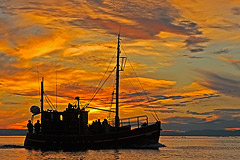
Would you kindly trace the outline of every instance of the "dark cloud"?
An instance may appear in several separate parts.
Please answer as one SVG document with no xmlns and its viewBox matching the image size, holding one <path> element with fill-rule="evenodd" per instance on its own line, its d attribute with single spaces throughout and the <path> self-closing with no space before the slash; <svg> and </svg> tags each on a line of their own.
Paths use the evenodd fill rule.
<svg viewBox="0 0 240 160">
<path fill-rule="evenodd" d="M 190 52 L 194 53 L 199 52 L 203 52 L 205 47 L 200 43 L 209 42 L 208 38 L 201 36 L 202 34 L 201 29 L 197 23 L 186 19 L 182 17 L 181 12 L 166 0 L 156 0 L 136 1 L 124 0 L 116 2 L 113 2 L 109 0 L 91 0 L 85 1 L 71 0 L 67 1 L 67 0 L 56 3 L 49 1 L 39 2 L 34 0 L 30 2 L 23 1 L 21 5 L 17 3 L 9 2 L 8 4 L 12 7 L 5 7 L 2 9 L 16 14 L 23 13 L 28 13 L 48 17 L 52 17 L 54 20 L 43 26 L 44 28 L 32 25 L 25 29 L 35 28 L 34 27 L 43 32 L 49 32 L 53 29 L 58 29 L 66 25 L 74 28 L 101 29 L 108 33 L 113 34 L 118 33 L 121 25 L 121 32 L 122 36 L 134 39 L 156 39 L 158 34 L 162 32 L 166 32 L 184 35 L 189 35 L 190 37 L 185 40 L 186 46 Z M 190 56 L 187 58 L 200 58 L 195 56 Z M 23 37 L 21 32 L 19 37 Z M 35 33 L 32 31 L 28 33 Z M 15 27 L 16 25 L 10 25 Z"/>
<path fill-rule="evenodd" d="M 213 112 L 202 112 L 204 113 L 193 112 L 188 110 L 187 113 L 187 114 L 196 115 L 209 115 Z"/>
<path fill-rule="evenodd" d="M 150 110 L 144 110 L 147 111 L 153 112 L 166 113 L 175 113 L 179 111 L 173 110 L 154 110 L 148 109 Z"/>
<path fill-rule="evenodd" d="M 206 119 L 202 118 L 204 119 L 201 118 L 189 117 L 173 117 L 165 119 L 162 121 L 169 123 L 178 123 L 182 124 L 191 123 L 199 123 L 206 122 Z"/>
<path fill-rule="evenodd" d="M 189 49 L 192 53 L 199 52 L 203 52 L 205 50 L 202 48 L 206 48 L 202 46 L 193 46 L 198 48 Z"/>
<path fill-rule="evenodd" d="M 197 23 L 191 22 L 192 21 L 183 20 L 185 21 L 180 21 L 179 25 L 188 30 L 189 31 L 189 35 L 199 35 L 203 33 L 198 29 L 200 29 Z"/>
<path fill-rule="evenodd" d="M 233 14 L 236 15 L 240 15 L 240 7 L 234 7 L 236 8 L 232 8 Z"/>
<path fill-rule="evenodd" d="M 213 111 L 207 112 L 201 112 L 201 113 L 188 110 L 187 114 L 191 115 L 204 116 L 208 116 L 207 118 L 217 117 L 217 119 L 213 120 L 210 121 L 204 118 L 188 117 L 173 117 L 165 119 L 162 120 L 164 121 L 163 128 L 165 130 L 179 130 L 184 131 L 193 130 L 212 129 L 219 129 L 223 130 L 226 128 L 239 128 L 240 118 L 240 109 L 214 109 Z"/>
<path fill-rule="evenodd" d="M 182 57 L 186 57 L 192 59 L 200 59 L 205 57 L 194 56 L 186 55 L 185 55 L 181 55 Z M 202 49 L 202 51 L 203 51 L 203 50 Z"/>
<path fill-rule="evenodd" d="M 161 95 L 157 95 L 152 97 L 157 98 L 157 100 L 162 100 L 171 99 L 175 100 L 176 99 L 183 99 L 188 97 L 186 96 L 167 96 Z"/>
<path fill-rule="evenodd" d="M 0 60 L 1 64 L 5 63 L 12 64 L 16 63 L 18 59 L 16 58 L 18 57 L 12 56 L 7 55 L 0 51 Z"/>
<path fill-rule="evenodd" d="M 94 3 L 101 4 L 105 1 L 103 0 L 88 0 L 91 1 Z M 75 1 L 76 1 L 77 0 L 75 0 Z"/>
<path fill-rule="evenodd" d="M 185 40 L 185 41 L 187 45 L 188 46 L 195 45 L 201 43 L 207 42 L 211 39 L 205 38 L 207 37 L 202 37 L 190 36 L 189 38 Z"/>
<path fill-rule="evenodd" d="M 138 102 L 142 102 L 147 101 L 147 99 L 146 95 L 147 95 L 151 94 L 147 92 L 141 92 L 127 93 L 123 92 L 125 93 L 121 93 L 121 98 L 124 99 L 131 99 L 129 100 L 124 101 L 121 103 L 125 103 Z M 149 102 L 155 101 L 153 100 L 149 100 Z"/>
<path fill-rule="evenodd" d="M 202 83 L 203 86 L 207 87 L 225 94 L 227 95 L 240 97 L 240 82 L 239 77 L 227 74 L 228 75 L 219 75 L 214 73 L 208 72 L 203 72 L 207 79 L 207 83 Z"/>
<path fill-rule="evenodd" d="M 182 104 L 183 103 L 189 103 L 193 101 L 188 100 L 186 101 L 178 102 Z"/>
<path fill-rule="evenodd" d="M 193 100 L 197 100 L 208 99 L 214 97 L 220 97 L 220 95 L 210 94 L 204 94 L 204 96 L 191 99 Z"/>
<path fill-rule="evenodd" d="M 214 24 L 207 26 L 210 28 L 222 29 L 223 30 L 230 31 L 238 29 L 240 29 L 240 24 L 236 22 L 232 22 L 227 20 L 225 20 L 220 24 Z"/>
<path fill-rule="evenodd" d="M 179 103 L 171 104 L 160 104 L 159 100 L 165 100 L 170 99 L 175 100 L 179 100 L 184 99 L 189 97 L 187 96 L 170 96 L 159 95 L 155 96 L 151 96 L 152 98 L 151 97 L 149 102 L 153 105 L 157 107 L 155 108 L 163 108 L 171 106 L 176 106 L 178 107 L 183 106 L 187 106 L 184 104 Z"/>
<path fill-rule="evenodd" d="M 12 7 L 4 7 L 4 10 L 14 13 L 22 12 L 23 13 L 34 13 L 37 15 L 46 15 L 55 17 L 55 20 L 50 23 L 61 22 L 58 24 L 65 24 L 67 23 L 73 26 L 81 27 L 91 29 L 103 29 L 109 33 L 113 33 L 116 34 L 119 30 L 119 26 L 122 25 L 122 34 L 127 37 L 134 38 L 144 38 L 142 39 L 154 38 L 161 31 L 187 35 L 197 35 L 202 34 L 197 23 L 187 20 L 178 20 L 181 19 L 185 19 L 181 16 L 181 12 L 166 0 L 136 1 L 124 0 L 116 2 L 112 2 L 111 0 L 90 0 L 86 1 L 70 0 L 57 3 L 49 1 L 41 1 L 21 2 L 24 4 L 9 2 L 8 4 Z M 48 27 L 59 27 L 49 24 Z M 65 20 L 64 17 L 70 18 Z"/>
<path fill-rule="evenodd" d="M 148 104 L 150 105 L 144 104 L 134 104 L 134 105 L 129 107 L 129 108 L 136 107 L 140 107 L 148 109 L 148 112 L 149 110 L 150 112 L 154 112 L 154 110 L 156 110 L 160 108 L 166 108 L 163 106 L 158 105 L 160 106 L 152 105 Z M 151 108 L 151 110 L 150 110 L 149 109 Z"/>
<path fill-rule="evenodd" d="M 240 120 L 240 119 L 236 119 L 230 120 L 219 119 L 211 121 L 206 121 L 203 119 L 196 119 L 192 117 L 185 117 L 181 118 L 175 117 L 176 118 L 172 118 L 172 120 L 167 123 L 162 123 L 162 126 L 163 130 L 177 130 L 181 131 L 198 130 L 208 129 L 219 130 L 224 130 L 227 128 L 239 128 Z"/>
<path fill-rule="evenodd" d="M 178 106 L 176 107 L 187 106 L 185 104 L 181 104 L 178 103 L 174 104 L 168 104 L 162 105 L 166 107 L 173 106 Z"/>
<path fill-rule="evenodd" d="M 136 99 L 132 100 L 128 100 L 120 103 L 130 103 L 139 102 L 143 102 L 147 100 L 144 99 Z"/>
<path fill-rule="evenodd" d="M 200 112 L 194 112 L 189 110 L 188 109 L 187 114 L 196 115 L 206 115 L 218 117 L 218 119 L 233 120 L 237 117 L 234 116 L 239 115 L 240 115 L 240 109 L 215 109 L 212 111 L 208 112 L 204 112 L 198 113 Z"/>
<path fill-rule="evenodd" d="M 240 109 L 216 109 L 213 111 L 213 115 L 214 114 L 223 119 L 234 119 L 235 114 L 236 115 L 240 115 Z"/>
<path fill-rule="evenodd" d="M 149 107 L 153 108 L 152 109 L 147 111 L 153 112 L 156 111 L 162 112 L 160 111 L 166 112 L 170 112 L 175 113 L 176 112 L 181 113 L 175 109 L 174 112 L 170 111 L 173 109 L 168 107 L 172 107 L 174 108 L 179 107 L 184 107 L 192 103 L 194 103 L 198 104 L 202 103 L 202 100 L 208 100 L 211 98 L 216 98 L 221 96 L 218 94 L 204 94 L 199 96 L 192 98 L 188 96 L 162 96 L 164 95 L 152 96 L 152 99 L 154 100 L 150 100 L 150 106 L 149 105 L 142 104 L 134 105 L 134 107 L 141 107 L 149 109 Z M 165 99 L 179 100 L 175 102 L 177 103 L 171 103 L 165 104 L 160 102 L 159 100 L 167 100 Z M 187 114 L 200 115 L 206 115 L 211 113 L 204 113 L 203 114 L 195 112 L 188 111 Z M 147 100 L 134 100 L 132 101 L 127 101 L 128 103 L 131 102 L 142 102 Z M 169 111 L 163 110 L 157 110 L 160 108 L 168 108 Z M 186 99 L 188 99 L 184 101 L 180 101 L 183 100 Z"/>
<path fill-rule="evenodd" d="M 168 99 L 177 100 L 188 99 L 188 100 L 177 102 L 179 103 L 167 104 L 161 104 L 162 107 L 170 107 L 168 106 L 182 107 L 186 106 L 189 103 L 194 103 L 192 102 L 201 103 L 198 101 L 206 99 L 205 100 L 216 97 L 220 97 L 220 95 L 216 94 L 203 94 L 203 95 L 195 97 L 196 98 L 192 98 L 189 96 L 165 96 L 161 95 L 157 96 L 152 96 L 155 98 L 154 101 L 164 100 Z"/>
<path fill-rule="evenodd" d="M 223 49 L 218 51 L 217 51 L 212 54 L 227 54 L 231 51 L 228 49 Z"/>
<path fill-rule="evenodd" d="M 24 91 L 11 93 L 11 95 L 22 96 L 26 96 L 30 97 L 35 96 L 39 96 L 39 91 L 35 90 L 31 91 L 27 92 L 29 91 Z"/>
<path fill-rule="evenodd" d="M 3 102 L 4 105 L 15 105 L 13 106 L 17 105 L 24 104 L 21 102 Z"/>
<path fill-rule="evenodd" d="M 94 90 L 94 87 L 84 85 L 77 82 L 67 82 L 69 83 L 64 83 L 59 86 L 58 85 L 59 90 L 63 91 L 67 91 L 71 90 L 73 92 L 80 91 L 84 89 L 85 90 L 87 91 L 85 92 L 89 91 Z"/>
<path fill-rule="evenodd" d="M 205 37 L 199 36 L 191 36 L 189 37 L 185 40 L 186 46 L 191 52 L 200 52 L 204 51 L 205 46 L 199 45 L 206 42 L 208 42 L 211 40 Z"/>
<path fill-rule="evenodd" d="M 19 71 L 23 71 L 25 69 L 23 69 L 16 67 L 16 65 L 19 61 L 17 57 L 15 56 L 10 56 L 5 54 L 0 51 L 0 65 L 1 63 L 0 75 L 1 77 L 13 75 L 19 72 Z"/>
<path fill-rule="evenodd" d="M 240 109 L 215 109 L 218 111 L 223 111 L 230 112 L 234 112 L 240 114 Z"/>
<path fill-rule="evenodd" d="M 131 97 L 134 96 L 132 97 L 136 96 L 140 96 L 149 95 L 151 93 L 145 92 L 135 92 L 133 93 L 125 93 L 125 94 L 128 98 L 129 96 Z"/>
<path fill-rule="evenodd" d="M 161 95 L 153 96 L 149 96 L 149 98 L 148 100 L 145 96 L 145 93 L 143 92 L 136 92 L 134 93 L 127 94 L 125 93 L 126 94 L 121 94 L 121 98 L 124 99 L 130 98 L 134 98 L 135 99 L 125 101 L 121 103 L 139 102 L 142 102 L 147 101 L 153 105 L 158 105 L 159 102 L 157 101 L 162 100 L 170 99 L 175 100 L 187 98 L 187 96 L 167 96 Z M 162 107 L 161 108 L 165 106 L 184 106 L 186 105 L 180 104 L 171 104 L 163 105 L 161 104 Z M 146 92 L 147 95 L 151 94 L 147 92 Z M 160 108 L 158 107 L 157 107 L 155 108 Z M 139 98 L 136 98 L 137 97 Z M 155 103 L 156 102 L 158 103 Z"/>
</svg>

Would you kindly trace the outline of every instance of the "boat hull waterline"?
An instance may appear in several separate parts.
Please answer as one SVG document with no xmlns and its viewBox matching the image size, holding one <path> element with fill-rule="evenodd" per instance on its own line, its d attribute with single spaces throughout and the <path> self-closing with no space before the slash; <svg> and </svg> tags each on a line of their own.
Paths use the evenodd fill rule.
<svg viewBox="0 0 240 160">
<path fill-rule="evenodd" d="M 76 150 L 95 149 L 99 149 L 122 148 L 140 148 L 143 146 L 154 144 L 158 144 L 159 138 L 160 137 L 161 123 L 157 121 L 156 123 L 145 127 L 125 131 L 113 132 L 107 134 L 87 135 L 49 135 L 39 134 L 27 133 L 25 141 L 24 146 L 29 149 L 34 149 L 55 150 L 65 149 L 70 150 Z"/>
</svg>

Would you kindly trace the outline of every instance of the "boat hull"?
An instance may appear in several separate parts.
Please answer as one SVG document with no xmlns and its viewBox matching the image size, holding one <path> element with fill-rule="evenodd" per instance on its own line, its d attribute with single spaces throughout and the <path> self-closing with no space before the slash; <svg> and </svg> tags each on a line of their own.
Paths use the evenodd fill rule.
<svg viewBox="0 0 240 160">
<path fill-rule="evenodd" d="M 25 140 L 24 146 L 27 148 L 43 149 L 50 150 L 57 150 L 61 149 L 74 150 L 97 149 L 120 148 L 137 148 L 143 145 L 154 144 L 158 144 L 161 129 L 160 122 L 156 122 L 155 124 L 140 128 L 133 129 L 133 130 L 114 132 L 106 134 L 90 135 L 51 135 L 37 134 L 27 133 Z"/>
</svg>

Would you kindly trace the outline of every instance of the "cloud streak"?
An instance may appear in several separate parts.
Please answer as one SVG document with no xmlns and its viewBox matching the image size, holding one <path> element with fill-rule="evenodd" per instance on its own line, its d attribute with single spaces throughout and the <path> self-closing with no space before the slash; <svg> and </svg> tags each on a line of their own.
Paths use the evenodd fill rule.
<svg viewBox="0 0 240 160">
<path fill-rule="evenodd" d="M 209 72 L 203 72 L 207 79 L 207 83 L 202 83 L 202 85 L 217 91 L 219 91 L 219 92 L 227 95 L 239 97 L 240 95 L 240 87 L 239 89 L 240 83 L 239 78 L 235 76 L 231 75 L 221 75 Z"/>
<path fill-rule="evenodd" d="M 227 102 L 232 103 L 233 109 L 237 109 L 239 93 L 239 78 L 237 69 L 226 75 L 224 71 L 232 70 L 232 66 L 239 70 L 239 26 L 238 22 L 239 16 L 239 9 L 237 1 L 230 1 L 224 0 L 220 2 L 201 0 L 190 1 L 160 0 L 126 0 L 114 2 L 110 0 L 58 0 L 40 1 L 35 0 L 27 1 L 23 0 L 9 1 L 3 0 L 0 5 L 0 107 L 0 114 L 5 116 L 0 117 L 1 128 L 17 128 L 25 126 L 26 121 L 30 116 L 27 108 L 33 104 L 39 105 L 39 82 L 41 77 L 45 77 L 45 90 L 49 97 L 55 102 L 56 71 L 58 78 L 58 102 L 59 110 L 63 109 L 77 96 L 81 97 L 82 103 L 87 103 L 109 64 L 111 58 L 116 52 L 116 35 L 119 31 L 121 24 L 121 56 L 127 56 L 134 67 L 149 99 L 150 105 L 147 101 L 141 87 L 138 83 L 138 79 L 133 77 L 134 73 L 128 71 L 132 67 L 127 63 L 124 74 L 121 71 L 121 117 L 127 117 L 145 113 L 150 115 L 154 110 L 161 114 L 161 118 L 171 125 L 177 124 L 182 129 L 195 126 L 206 126 L 209 121 L 210 126 L 220 121 L 226 125 L 237 121 L 238 114 L 236 110 L 227 110 Z M 111 77 L 91 105 L 104 108 L 110 107 L 111 101 L 111 96 L 115 79 Z M 101 116 L 97 110 L 91 110 L 91 119 L 107 116 L 104 112 Z M 202 112 L 199 111 L 207 105 L 209 110 Z M 114 59 L 109 68 L 114 69 L 115 65 Z M 150 121 L 154 120 L 150 117 Z"/>
</svg>

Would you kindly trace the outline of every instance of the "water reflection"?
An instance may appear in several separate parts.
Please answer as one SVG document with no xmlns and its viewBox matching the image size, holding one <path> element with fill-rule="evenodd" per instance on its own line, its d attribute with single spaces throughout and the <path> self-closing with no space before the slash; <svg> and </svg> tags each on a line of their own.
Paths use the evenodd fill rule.
<svg viewBox="0 0 240 160">
<path fill-rule="evenodd" d="M 117 149 L 115 150 L 113 156 L 114 154 L 114 159 L 116 160 L 120 159 L 119 155 L 120 156 L 119 150 Z"/>
<path fill-rule="evenodd" d="M 196 160 L 223 159 L 239 159 L 240 155 L 240 137 L 161 137 L 161 143 L 165 144 L 167 147 L 160 148 L 159 150 L 143 149 L 128 149 L 106 150 L 93 150 L 72 152 L 54 151 L 28 150 L 24 148 L 18 148 L 14 147 L 6 148 L 0 148 L 1 159 L 23 160 L 28 159 L 34 159 L 38 160 L 47 159 L 70 159 L 95 160 L 100 160 L 104 159 L 113 160 L 126 159 L 130 160 L 153 159 L 192 159 Z M 15 137 L 0 137 L 0 146 L 8 145 L 19 146 L 23 146 L 24 137 L 17 138 Z"/>
</svg>

